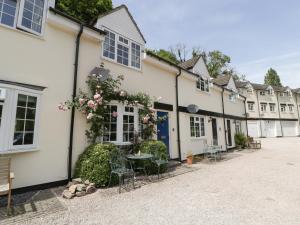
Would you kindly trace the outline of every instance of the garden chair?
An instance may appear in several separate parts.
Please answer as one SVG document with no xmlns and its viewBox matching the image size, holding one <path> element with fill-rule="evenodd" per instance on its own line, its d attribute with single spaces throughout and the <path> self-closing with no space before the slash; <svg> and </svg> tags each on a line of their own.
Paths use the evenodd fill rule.
<svg viewBox="0 0 300 225">
<path fill-rule="evenodd" d="M 127 160 L 123 154 L 119 153 L 112 155 L 112 156 L 110 160 L 110 166 L 111 170 L 109 184 L 110 187 L 112 177 L 113 175 L 117 175 L 119 179 L 119 193 L 121 193 L 122 184 L 124 183 L 125 176 L 131 177 L 132 179 L 133 188 L 135 188 L 134 180 L 135 176 L 134 171 L 130 162 L 130 161 Z"/>
<path fill-rule="evenodd" d="M 4 195 L 8 195 L 8 198 L 7 209 L 10 209 L 11 205 L 11 199 L 12 183 L 13 178 L 14 180 L 14 175 L 10 170 L 11 163 L 11 159 L 8 157 L 0 157 L 0 196 Z"/>
<path fill-rule="evenodd" d="M 153 156 L 152 161 L 157 167 L 157 169 L 158 181 L 160 176 L 160 171 L 161 167 L 165 165 L 166 167 L 167 165 L 167 171 L 170 177 L 170 173 L 168 169 L 168 158 L 167 154 L 160 153 L 156 151 L 156 152 L 153 153 Z"/>
</svg>

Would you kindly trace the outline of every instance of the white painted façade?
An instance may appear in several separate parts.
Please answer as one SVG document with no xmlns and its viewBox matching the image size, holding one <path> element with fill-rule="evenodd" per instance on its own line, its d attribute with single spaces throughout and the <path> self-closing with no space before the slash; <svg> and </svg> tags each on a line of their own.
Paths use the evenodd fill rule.
<svg viewBox="0 0 300 225">
<path fill-rule="evenodd" d="M 6 7 L 0 7 L 0 31 L 1 35 L 0 52 L 0 154 L 12 156 L 12 169 L 15 173 L 14 188 L 28 189 L 47 187 L 63 184 L 71 177 L 75 162 L 88 144 L 85 131 L 88 127 L 85 116 L 75 111 L 74 123 L 71 127 L 72 112 L 61 112 L 56 108 L 59 103 L 69 99 L 81 89 L 86 90 L 86 80 L 91 71 L 102 64 L 114 76 L 123 75 L 125 79 L 121 87 L 131 93 L 143 92 L 158 100 L 153 104 L 159 115 L 166 115 L 168 119 L 164 122 L 163 127 L 158 127 L 157 139 L 166 143 L 171 159 L 184 160 L 188 151 L 192 151 L 194 155 L 203 153 L 205 145 L 219 145 L 226 149 L 235 147 L 234 136 L 236 132 L 247 133 L 246 124 L 245 98 L 234 90 L 212 82 L 202 57 L 192 59 L 180 65 L 176 65 L 146 51 L 146 41 L 126 6 L 123 5 L 100 17 L 94 27 L 83 25 L 79 21 L 56 10 L 54 1 L 39 0 L 34 2 L 27 0 L 10 0 L 3 3 Z M 118 111 L 117 123 L 114 129 L 106 131 L 105 140 L 120 145 L 129 144 L 134 131 L 139 131 L 138 109 L 134 107 L 128 111 L 124 105 L 112 102 L 111 106 Z M 123 127 L 124 117 L 129 118 L 134 129 L 124 132 Z M 192 104 L 197 110 L 191 114 L 189 109 Z M 35 14 L 35 17 L 28 18 L 28 13 Z"/>
<path fill-rule="evenodd" d="M 282 87 L 259 84 L 248 82 L 234 82 L 231 76 L 224 76 L 215 80 L 215 82 L 225 87 L 231 87 L 247 98 L 246 104 L 247 116 L 247 123 L 249 136 L 256 137 L 294 137 L 300 135 L 299 112 L 300 89 L 292 89 L 288 87 Z"/>
</svg>

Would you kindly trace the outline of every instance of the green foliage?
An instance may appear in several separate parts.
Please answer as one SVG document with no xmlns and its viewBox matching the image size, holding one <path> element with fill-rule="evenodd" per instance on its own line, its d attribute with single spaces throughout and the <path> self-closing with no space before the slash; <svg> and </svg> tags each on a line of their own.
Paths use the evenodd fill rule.
<svg viewBox="0 0 300 225">
<path fill-rule="evenodd" d="M 246 147 L 247 139 L 247 137 L 242 133 L 236 133 L 234 139 L 235 137 L 235 141 L 236 145 L 241 147 L 244 148 Z"/>
<path fill-rule="evenodd" d="M 113 9 L 112 0 L 61 0 L 57 0 L 56 7 L 58 9 L 66 13 L 71 16 L 72 16 L 85 23 L 90 24 L 96 20 L 100 14 L 102 14 Z"/>
<path fill-rule="evenodd" d="M 146 141 L 142 143 L 141 144 L 139 150 L 143 153 L 149 153 L 155 156 L 160 155 L 162 156 L 162 159 L 167 159 L 168 157 L 167 148 L 165 144 L 161 141 L 153 140 L 149 140 L 151 141 Z M 157 166 L 152 162 L 146 162 L 147 172 L 149 172 L 151 174 L 156 174 L 157 172 Z M 163 172 L 166 170 L 166 166 L 165 166 L 161 168 L 161 172 Z"/>
<path fill-rule="evenodd" d="M 148 51 L 161 57 L 173 63 L 178 64 L 179 62 L 179 61 L 176 56 L 176 55 L 169 51 L 162 49 L 158 49 L 160 50 L 148 50 Z"/>
<path fill-rule="evenodd" d="M 60 104 L 59 109 L 64 111 L 73 107 L 77 108 L 87 119 L 87 121 L 90 125 L 90 129 L 86 131 L 86 135 L 91 143 L 96 143 L 103 134 L 104 122 L 110 112 L 108 106 L 111 101 L 117 101 L 129 106 L 139 106 L 139 114 L 140 118 L 143 118 L 143 129 L 142 133 L 145 139 L 151 139 L 156 132 L 156 128 L 155 124 L 160 120 L 155 117 L 155 112 L 152 106 L 153 102 L 149 96 L 143 93 L 129 94 L 120 88 L 124 76 L 120 76 L 115 79 L 113 77 L 109 77 L 105 81 L 101 81 L 100 77 L 96 74 L 88 76 L 87 82 L 90 92 L 86 93 L 82 91 L 71 101 L 67 101 Z M 111 117 L 118 117 L 117 112 L 113 112 Z"/>
<path fill-rule="evenodd" d="M 109 162 L 111 155 L 118 151 L 117 147 L 112 144 L 93 144 L 86 148 L 86 149 L 79 157 L 76 163 L 75 168 L 74 176 L 79 177 L 83 179 L 87 179 L 90 181 L 95 183 L 97 187 L 102 187 L 107 185 L 109 181 L 110 173 L 110 167 Z"/>
<path fill-rule="evenodd" d="M 209 73 L 213 78 L 215 78 L 220 75 L 227 69 L 228 65 L 231 61 L 231 58 L 228 56 L 219 51 L 215 50 L 210 52 L 204 56 L 204 58 L 206 62 Z"/>
<path fill-rule="evenodd" d="M 266 76 L 265 74 L 264 83 L 267 85 L 278 86 L 282 86 L 280 78 L 276 71 L 274 69 L 270 68 L 267 72 Z"/>
</svg>

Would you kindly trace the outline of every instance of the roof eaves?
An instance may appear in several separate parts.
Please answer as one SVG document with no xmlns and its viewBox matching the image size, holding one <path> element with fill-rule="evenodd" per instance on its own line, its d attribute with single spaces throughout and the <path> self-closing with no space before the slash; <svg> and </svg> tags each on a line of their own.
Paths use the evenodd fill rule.
<svg viewBox="0 0 300 225">
<path fill-rule="evenodd" d="M 76 23 L 78 24 L 82 24 L 83 26 L 92 30 L 96 32 L 97 32 L 102 35 L 106 35 L 106 32 L 104 31 L 89 25 L 84 23 L 77 19 L 71 16 L 52 7 L 50 7 L 49 10 L 55 14 L 57 14 Z"/>
<path fill-rule="evenodd" d="M 127 6 L 123 4 L 121 5 L 116 7 L 109 11 L 98 16 L 98 19 L 106 16 L 120 10 L 120 9 L 124 8 L 127 12 L 130 18 L 134 24 L 139 33 L 146 44 L 146 40 L 144 36 L 141 31 L 132 15 L 129 10 Z"/>
</svg>

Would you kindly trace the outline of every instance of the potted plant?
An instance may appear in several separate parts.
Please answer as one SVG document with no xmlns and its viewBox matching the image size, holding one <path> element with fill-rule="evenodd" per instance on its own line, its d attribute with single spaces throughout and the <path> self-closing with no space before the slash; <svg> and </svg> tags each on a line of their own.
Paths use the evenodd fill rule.
<svg viewBox="0 0 300 225">
<path fill-rule="evenodd" d="M 188 165 L 192 165 L 193 163 L 193 155 L 192 151 L 189 151 L 187 154 L 187 163 Z"/>
</svg>

